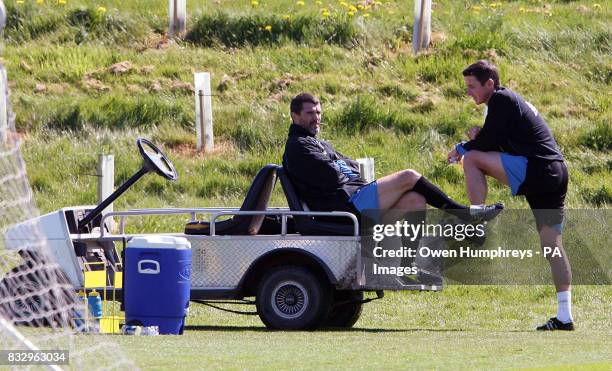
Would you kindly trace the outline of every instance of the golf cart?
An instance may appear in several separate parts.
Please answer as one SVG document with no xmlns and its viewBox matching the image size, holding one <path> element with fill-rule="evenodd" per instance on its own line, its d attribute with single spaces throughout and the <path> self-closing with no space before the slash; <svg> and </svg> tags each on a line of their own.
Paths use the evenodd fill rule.
<svg viewBox="0 0 612 371">
<path fill-rule="evenodd" d="M 152 143 L 144 139 L 137 139 L 137 145 L 144 162 L 142 168 L 99 205 L 66 207 L 27 221 L 10 229 L 5 235 L 8 248 L 20 249 L 28 237 L 24 230 L 38 224 L 42 235 L 60 267 L 64 276 L 77 291 L 84 287 L 84 271 L 106 269 L 106 284 L 110 287 L 115 285 L 115 273 L 122 271 L 122 259 L 116 246 L 124 246 L 133 236 L 153 235 L 144 231 L 134 234 L 125 233 L 126 222 L 130 219 L 153 216 L 185 215 L 188 220 L 184 231 L 169 231 L 163 234 L 188 238 L 192 248 L 191 283 L 190 300 L 213 305 L 220 302 L 256 305 L 257 313 L 266 326 L 277 329 L 304 329 L 324 326 L 350 327 L 359 319 L 363 303 L 382 297 L 384 289 L 398 289 L 397 285 L 378 282 L 369 282 L 364 273 L 365 262 L 362 256 L 359 221 L 354 214 L 346 212 L 312 212 L 298 196 L 288 176 L 282 167 L 272 164 L 266 165 L 257 173 L 241 207 L 142 209 L 101 213 L 106 208 L 141 177 L 149 172 L 154 172 L 169 180 L 177 180 L 177 172 L 169 159 Z M 267 207 L 277 179 L 279 180 L 287 200 L 288 208 Z M 422 290 L 440 290 L 442 286 L 414 283 L 402 285 L 401 289 Z M 111 218 L 118 219 L 118 232 L 113 232 L 109 226 Z M 364 300 L 364 292 L 376 292 L 376 297 Z M 244 300 L 255 296 L 255 301 Z M 122 298 L 120 290 L 116 297 Z"/>
</svg>

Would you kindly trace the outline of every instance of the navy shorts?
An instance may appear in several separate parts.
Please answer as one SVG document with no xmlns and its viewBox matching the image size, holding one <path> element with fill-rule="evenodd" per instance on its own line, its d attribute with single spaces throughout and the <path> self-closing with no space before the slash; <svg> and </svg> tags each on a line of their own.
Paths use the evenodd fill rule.
<svg viewBox="0 0 612 371">
<path fill-rule="evenodd" d="M 569 177 L 566 165 L 563 161 L 554 161 L 535 159 L 529 159 L 525 180 L 518 189 L 518 194 L 525 196 L 535 216 L 538 230 L 545 225 L 550 226 L 561 232 L 563 227 L 564 211 L 564 203 L 567 191 Z"/>
<path fill-rule="evenodd" d="M 361 187 L 349 197 L 349 204 L 353 206 L 362 216 L 365 212 L 374 222 L 378 222 L 380 219 L 380 209 L 377 184 L 376 181 L 370 183 Z"/>
</svg>

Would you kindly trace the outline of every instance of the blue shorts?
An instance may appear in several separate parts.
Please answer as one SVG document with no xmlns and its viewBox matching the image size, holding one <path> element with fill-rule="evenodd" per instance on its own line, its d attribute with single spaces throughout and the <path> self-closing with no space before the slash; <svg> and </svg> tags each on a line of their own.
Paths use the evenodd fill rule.
<svg viewBox="0 0 612 371">
<path fill-rule="evenodd" d="M 512 194 L 513 195 L 517 195 L 520 185 L 525 181 L 527 169 L 527 165 L 528 161 L 526 157 L 522 156 L 518 156 L 510 155 L 506 153 L 501 153 L 501 159 L 504 170 L 508 179 Z"/>
<path fill-rule="evenodd" d="M 354 193 L 353 193 L 349 199 L 349 201 L 361 214 L 365 210 L 376 210 L 377 213 L 380 210 L 377 186 L 376 180 L 370 183 L 361 187 Z"/>
</svg>

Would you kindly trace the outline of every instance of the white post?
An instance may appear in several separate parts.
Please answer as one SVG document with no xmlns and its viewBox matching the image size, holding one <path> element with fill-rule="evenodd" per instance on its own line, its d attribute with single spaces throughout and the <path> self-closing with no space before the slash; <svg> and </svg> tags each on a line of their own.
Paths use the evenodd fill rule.
<svg viewBox="0 0 612 371">
<path fill-rule="evenodd" d="M 415 0 L 415 5 L 414 14 L 415 18 L 413 30 L 413 51 L 414 55 L 417 55 L 421 49 L 427 48 L 430 42 L 431 28 L 431 0 Z"/>
<path fill-rule="evenodd" d="M 4 144 L 7 142 L 8 136 L 9 127 L 8 126 L 9 122 L 8 117 L 8 96 L 7 91 L 8 91 L 6 71 L 4 67 L 0 65 L 0 144 Z"/>
<path fill-rule="evenodd" d="M 186 0 L 169 0 L 169 20 L 168 37 L 171 38 L 182 35 L 186 29 Z"/>
<path fill-rule="evenodd" d="M 359 158 L 355 160 L 359 163 L 360 171 L 360 172 L 362 176 L 366 181 L 371 182 L 375 180 L 375 171 L 374 158 L 368 158 Z"/>
<path fill-rule="evenodd" d="M 6 144 L 8 139 L 9 124 L 9 120 L 8 116 L 9 112 L 8 108 L 9 104 L 8 99 L 8 85 L 6 71 L 4 65 L 0 63 L 0 145 Z M 5 26 L 6 22 L 6 10 L 4 4 L 2 0 L 0 0 L 0 33 L 2 32 Z"/>
<path fill-rule="evenodd" d="M 114 189 L 114 155 L 108 155 L 100 154 L 98 157 L 97 173 L 98 179 L 98 187 L 97 191 L 98 205 L 105 199 L 113 193 Z M 103 210 L 102 215 L 113 211 L 113 204 L 110 204 L 107 208 Z M 113 221 L 109 219 L 109 227 L 113 230 Z"/>
<path fill-rule="evenodd" d="M 214 147 L 213 120 L 212 115 L 212 104 L 210 82 L 210 73 L 206 72 L 194 73 L 196 120 L 197 150 L 199 151 L 203 150 L 206 152 L 212 151 Z"/>
</svg>

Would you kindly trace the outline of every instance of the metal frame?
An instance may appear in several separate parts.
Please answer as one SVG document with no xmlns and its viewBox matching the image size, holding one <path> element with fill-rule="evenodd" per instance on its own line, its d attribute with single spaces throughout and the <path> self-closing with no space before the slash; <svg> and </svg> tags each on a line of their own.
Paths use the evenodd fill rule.
<svg viewBox="0 0 612 371">
<path fill-rule="evenodd" d="M 322 243 L 337 241 L 352 241 L 360 244 L 359 225 L 357 217 L 353 213 L 337 211 L 331 212 L 292 211 L 287 208 L 276 207 L 261 211 L 240 211 L 239 208 L 209 207 L 207 208 L 163 208 L 137 209 L 110 212 L 103 215 L 100 221 L 100 234 L 71 235 L 71 240 L 82 241 L 92 240 L 101 241 L 119 241 L 143 234 L 144 233 L 126 234 L 125 229 L 127 217 L 165 215 L 176 215 L 189 214 L 192 221 L 197 220 L 197 216 L 202 214 L 207 215 L 210 222 L 210 235 L 186 235 L 181 232 L 173 232 L 169 233 L 157 232 L 152 234 L 178 235 L 201 241 L 227 241 L 231 240 L 256 241 L 311 241 L 316 240 Z M 235 215 L 281 215 L 281 233 L 272 235 L 243 235 L 237 236 L 216 234 L 216 222 L 221 217 Z M 353 236 L 305 236 L 298 234 L 287 234 L 287 220 L 289 216 L 323 216 L 341 218 L 349 218 L 353 223 Z M 219 295 L 225 298 L 235 298 L 238 287 L 193 287 L 192 290 L 198 298 L 215 298 Z M 118 234 L 109 234 L 104 227 L 107 218 L 120 217 Z M 351 285 L 352 289 L 370 291 L 380 290 L 384 288 L 365 284 L 358 279 Z M 402 286 L 407 290 L 437 291 L 442 287 L 420 284 Z M 359 270 L 362 264 L 361 254 L 358 254 L 355 269 Z M 394 289 L 390 287 L 386 289 Z"/>
<path fill-rule="evenodd" d="M 101 218 L 100 225 L 100 238 L 105 238 L 105 231 L 104 224 L 107 218 L 116 216 L 120 217 L 119 230 L 119 235 L 125 236 L 125 220 L 127 216 L 167 215 L 172 215 L 191 214 L 191 221 L 195 221 L 198 214 L 203 214 L 210 215 L 210 237 L 217 236 L 215 232 L 217 219 L 222 216 L 243 215 L 281 215 L 281 236 L 287 236 L 287 216 L 328 216 L 342 218 L 349 218 L 353 223 L 353 237 L 359 237 L 359 223 L 355 215 L 349 212 L 336 211 L 330 212 L 292 211 L 286 208 L 271 208 L 264 211 L 240 211 L 239 209 L 217 208 L 162 208 L 160 209 L 142 209 L 122 211 L 115 211 L 107 213 Z"/>
</svg>

